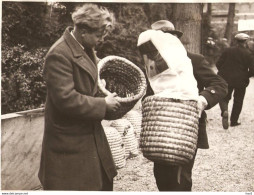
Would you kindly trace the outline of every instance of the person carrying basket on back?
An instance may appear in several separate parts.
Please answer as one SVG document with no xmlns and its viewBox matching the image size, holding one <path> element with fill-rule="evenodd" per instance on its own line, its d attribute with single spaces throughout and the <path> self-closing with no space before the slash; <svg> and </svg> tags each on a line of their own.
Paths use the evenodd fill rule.
<svg viewBox="0 0 254 195">
<path fill-rule="evenodd" d="M 166 20 L 161 20 L 152 24 L 152 29 L 144 32 L 140 34 L 137 45 L 142 56 L 146 71 L 146 75 L 149 82 L 146 95 L 144 96 L 143 100 L 152 95 L 181 99 L 182 100 L 192 100 L 197 101 L 197 105 L 199 112 L 199 118 L 197 148 L 209 149 L 206 128 L 206 114 L 203 109 L 209 109 L 216 105 L 227 93 L 227 84 L 220 76 L 216 75 L 202 55 L 187 52 L 179 40 L 183 33 L 174 29 L 174 25 L 170 22 Z M 182 169 L 179 173 L 179 166 L 154 162 L 154 174 L 159 191 L 191 191 L 192 185 L 192 170 L 197 150 L 196 151 L 192 159 L 186 164 L 182 165 Z"/>
</svg>

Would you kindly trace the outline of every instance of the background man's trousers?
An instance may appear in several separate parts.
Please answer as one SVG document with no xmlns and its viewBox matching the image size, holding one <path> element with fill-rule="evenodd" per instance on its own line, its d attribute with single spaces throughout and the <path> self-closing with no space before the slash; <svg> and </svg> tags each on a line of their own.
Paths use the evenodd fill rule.
<svg viewBox="0 0 254 195">
<path fill-rule="evenodd" d="M 232 110 L 230 119 L 231 123 L 237 123 L 238 120 L 242 109 L 243 103 L 244 98 L 246 90 L 246 87 L 236 88 L 229 85 L 228 88 L 228 93 L 226 97 L 222 100 L 219 103 L 222 113 L 225 111 L 228 111 L 228 104 L 232 96 L 233 90 L 234 92 L 234 97 Z"/>
</svg>

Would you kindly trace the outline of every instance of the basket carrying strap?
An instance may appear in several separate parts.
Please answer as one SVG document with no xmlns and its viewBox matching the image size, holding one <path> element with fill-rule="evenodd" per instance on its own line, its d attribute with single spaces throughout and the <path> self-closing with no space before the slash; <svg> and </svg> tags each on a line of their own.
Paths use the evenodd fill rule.
<svg viewBox="0 0 254 195">
<path fill-rule="evenodd" d="M 181 165 L 178 167 L 177 177 L 177 181 L 180 185 L 181 174 L 182 170 L 182 166 Z"/>
</svg>

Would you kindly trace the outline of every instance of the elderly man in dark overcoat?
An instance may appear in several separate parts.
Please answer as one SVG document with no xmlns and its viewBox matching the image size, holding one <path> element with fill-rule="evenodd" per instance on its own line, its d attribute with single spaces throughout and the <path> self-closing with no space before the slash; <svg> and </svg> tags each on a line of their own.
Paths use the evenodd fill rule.
<svg viewBox="0 0 254 195">
<path fill-rule="evenodd" d="M 119 108 L 120 104 L 115 98 L 116 94 L 112 94 L 106 97 L 96 97 L 98 74 L 96 56 L 94 51 L 94 47 L 98 42 L 102 41 L 107 32 L 112 25 L 114 20 L 113 16 L 106 8 L 100 7 L 94 4 L 85 4 L 73 12 L 72 16 L 74 27 L 68 27 L 61 38 L 51 47 L 46 57 L 44 73 L 47 89 L 47 96 L 45 110 L 45 127 L 43 140 L 39 173 L 39 178 L 42 184 L 44 190 L 58 190 L 109 191 L 113 190 L 113 178 L 117 174 L 115 165 L 112 156 L 101 122 L 104 118 L 107 111 L 113 111 Z"/>
<path fill-rule="evenodd" d="M 249 78 L 254 75 L 254 64 L 253 59 L 250 52 L 247 48 L 247 41 L 250 36 L 244 33 L 239 33 L 235 35 L 236 45 L 226 49 L 224 51 L 219 58 L 216 64 L 218 69 L 218 73 L 221 77 L 225 79 L 228 84 L 228 94 L 220 103 L 222 122 L 224 129 L 228 129 L 229 121 L 228 104 L 230 100 L 234 91 L 234 98 L 232 110 L 230 118 L 230 126 L 237 126 L 241 124 L 238 120 L 242 109 L 246 89 L 249 84 Z"/>
<path fill-rule="evenodd" d="M 190 58 L 192 63 L 194 76 L 197 82 L 199 91 L 200 100 L 199 102 L 201 110 L 205 109 L 209 109 L 216 105 L 220 100 L 226 96 L 227 92 L 227 85 L 225 81 L 219 76 L 215 73 L 209 63 L 205 59 L 203 55 L 187 52 L 188 57 Z M 160 191 L 191 191 L 192 185 L 192 171 L 196 155 L 196 152 L 193 158 L 189 163 L 182 166 L 180 181 L 178 181 L 178 175 L 179 171 L 178 166 L 154 163 L 154 174 L 157 186 Z M 203 111 L 199 120 L 198 141 L 197 148 L 205 149 L 209 149 L 208 139 L 206 129 L 207 114 Z M 179 38 L 184 34 L 180 31 L 176 30 L 174 26 L 170 21 L 165 20 L 161 20 L 152 24 L 151 28 L 155 30 L 161 30 L 166 33 L 171 33 Z M 147 93 L 144 98 L 149 95 L 153 95 L 153 92 L 150 86 L 147 87 Z"/>
</svg>

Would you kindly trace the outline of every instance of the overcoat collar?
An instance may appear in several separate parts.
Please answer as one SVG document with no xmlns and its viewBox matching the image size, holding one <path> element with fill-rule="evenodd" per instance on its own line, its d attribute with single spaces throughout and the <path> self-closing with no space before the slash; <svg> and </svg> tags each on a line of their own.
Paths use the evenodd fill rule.
<svg viewBox="0 0 254 195">
<path fill-rule="evenodd" d="M 74 62 L 83 69 L 90 74 L 94 82 L 98 81 L 97 80 L 97 75 L 98 69 L 97 71 L 97 66 L 90 58 L 87 54 L 81 47 L 78 42 L 74 39 L 70 33 L 73 28 L 71 27 L 67 27 L 67 28 L 65 31 L 63 36 L 67 44 L 71 50 L 73 54 L 74 58 Z M 95 55 L 94 53 L 93 55 Z"/>
</svg>

